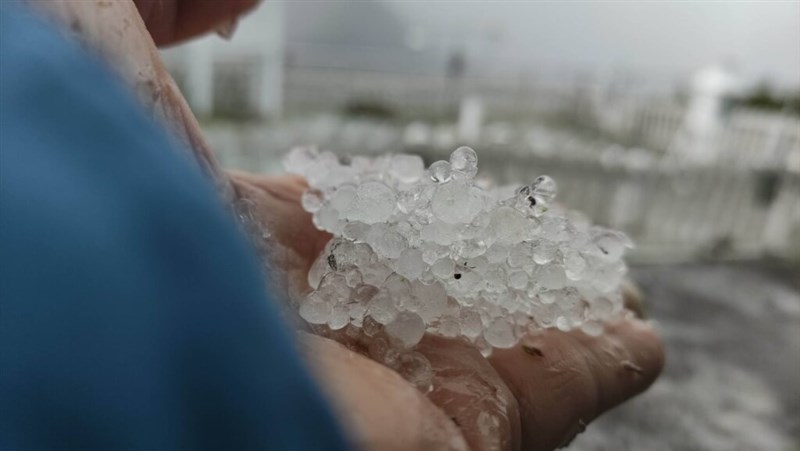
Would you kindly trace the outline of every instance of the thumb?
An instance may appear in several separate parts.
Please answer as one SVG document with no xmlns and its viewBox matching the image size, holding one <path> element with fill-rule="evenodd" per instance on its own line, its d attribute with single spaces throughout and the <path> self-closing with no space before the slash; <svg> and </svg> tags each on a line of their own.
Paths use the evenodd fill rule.
<svg viewBox="0 0 800 451">
<path fill-rule="evenodd" d="M 157 45 L 167 45 L 176 43 L 204 33 L 225 22 L 233 20 L 256 4 L 258 0 L 134 0 L 136 5 L 153 38 Z"/>
<path fill-rule="evenodd" d="M 664 365 L 664 350 L 660 340 L 648 324 L 638 320 L 628 319 L 609 327 L 601 336 L 591 337 L 579 331 L 566 333 L 556 330 L 548 330 L 527 337 L 513 348 L 495 351 L 489 360 L 514 394 L 519 404 L 522 434 L 522 450 L 549 450 L 565 445 L 584 429 L 589 422 L 607 410 L 643 391 L 655 380 Z"/>
</svg>

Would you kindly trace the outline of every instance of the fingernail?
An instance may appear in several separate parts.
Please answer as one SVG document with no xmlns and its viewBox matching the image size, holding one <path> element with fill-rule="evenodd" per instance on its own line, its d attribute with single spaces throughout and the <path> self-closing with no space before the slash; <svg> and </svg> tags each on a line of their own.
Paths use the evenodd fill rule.
<svg viewBox="0 0 800 451">
<path fill-rule="evenodd" d="M 215 28 L 215 32 L 221 37 L 226 40 L 231 40 L 237 28 L 238 24 L 238 18 L 234 17 L 226 20 L 219 25 Z"/>
<path fill-rule="evenodd" d="M 574 440 L 578 435 L 586 430 L 587 424 L 586 422 L 579 418 L 577 424 L 571 429 L 569 433 L 566 437 L 557 447 L 557 449 L 567 448 Z"/>
<path fill-rule="evenodd" d="M 644 304 L 645 304 L 643 295 L 633 282 L 627 280 L 622 283 L 622 291 L 623 301 L 625 308 L 632 312 L 638 319 L 646 319 L 646 314 Z"/>
</svg>

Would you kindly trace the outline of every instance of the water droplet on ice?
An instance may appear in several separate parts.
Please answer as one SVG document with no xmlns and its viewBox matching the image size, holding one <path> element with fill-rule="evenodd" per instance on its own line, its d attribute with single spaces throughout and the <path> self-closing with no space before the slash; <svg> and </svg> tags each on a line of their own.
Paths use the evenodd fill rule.
<svg viewBox="0 0 800 451">
<path fill-rule="evenodd" d="M 555 181 L 550 177 L 546 175 L 542 175 L 537 177 L 531 186 L 533 194 L 547 203 L 551 203 L 555 198 L 557 194 L 557 186 Z"/>
<path fill-rule="evenodd" d="M 450 163 L 444 160 L 440 160 L 433 163 L 429 168 L 429 172 L 432 180 L 437 183 L 444 183 L 449 182 L 452 177 L 452 168 Z"/>
<path fill-rule="evenodd" d="M 477 167 L 478 158 L 476 152 L 468 146 L 463 146 L 456 149 L 450 156 L 450 163 L 453 169 L 463 174 L 468 178 L 473 178 L 477 173 L 478 168 Z"/>
</svg>

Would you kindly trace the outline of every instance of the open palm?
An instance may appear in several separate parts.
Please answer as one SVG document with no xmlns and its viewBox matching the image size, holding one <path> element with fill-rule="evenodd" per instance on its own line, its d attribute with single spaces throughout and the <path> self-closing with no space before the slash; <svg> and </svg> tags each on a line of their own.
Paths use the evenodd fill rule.
<svg viewBox="0 0 800 451">
<path fill-rule="evenodd" d="M 527 337 L 512 349 L 496 350 L 488 360 L 469 342 L 427 335 L 416 349 L 427 357 L 433 368 L 433 390 L 425 396 L 391 370 L 351 350 L 358 350 L 358 343 L 348 343 L 351 349 L 325 338 L 301 334 L 302 347 L 319 380 L 333 399 L 346 427 L 364 449 L 388 450 L 469 449 L 476 451 L 501 450 L 549 450 L 565 444 L 598 415 L 647 388 L 660 372 L 663 364 L 663 348 L 653 330 L 644 322 L 630 318 L 609 327 L 601 337 L 590 337 L 578 332 L 545 331 Z M 230 174 L 237 193 L 251 200 L 255 219 L 264 223 L 279 246 L 275 261 L 286 276 L 286 287 L 296 293 L 308 290 L 306 276 L 312 263 L 331 236 L 316 229 L 300 204 L 300 197 L 307 186 L 301 178 L 290 176 L 261 176 L 237 172 Z"/>
</svg>

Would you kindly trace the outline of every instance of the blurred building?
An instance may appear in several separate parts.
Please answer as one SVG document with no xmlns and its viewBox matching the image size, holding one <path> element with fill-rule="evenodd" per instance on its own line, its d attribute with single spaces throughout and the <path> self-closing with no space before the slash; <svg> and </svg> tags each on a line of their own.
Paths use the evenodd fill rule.
<svg viewBox="0 0 800 451">
<path fill-rule="evenodd" d="M 221 116 L 235 118 L 280 116 L 283 108 L 284 18 L 284 4 L 280 2 L 265 2 L 252 13 L 241 19 L 229 40 L 217 35 L 210 35 L 179 47 L 162 51 L 164 61 L 195 112 L 199 116 Z M 222 35 L 232 30 L 224 30 Z"/>
<path fill-rule="evenodd" d="M 482 173 L 500 183 L 519 183 L 546 172 L 560 182 L 559 201 L 586 213 L 593 221 L 627 231 L 639 245 L 633 259 L 664 261 L 733 256 L 739 258 L 766 255 L 800 258 L 800 115 L 788 108 L 763 109 L 737 100 L 742 82 L 723 68 L 712 65 L 679 79 L 653 77 L 646 71 L 560 64 L 538 60 L 525 66 L 493 58 L 503 47 L 477 27 L 441 27 L 405 13 L 399 3 L 368 0 L 356 2 L 265 2 L 242 22 L 230 42 L 213 35 L 187 46 L 165 52 L 165 60 L 198 115 L 232 119 L 282 116 L 280 121 L 206 121 L 206 136 L 226 166 L 258 172 L 280 171 L 280 156 L 294 145 L 318 145 L 343 155 L 414 151 L 430 162 L 447 157 L 457 145 L 471 145 L 480 151 Z M 448 14 L 461 12 L 461 5 L 446 8 Z"/>
<path fill-rule="evenodd" d="M 683 135 L 683 143 L 671 150 L 683 152 L 680 155 L 683 159 L 703 164 L 714 163 L 720 157 L 719 134 L 723 129 L 730 114 L 730 105 L 741 84 L 732 72 L 720 65 L 711 65 L 701 69 L 694 74 L 691 80 L 691 91 L 686 109 L 684 122 L 682 130 Z"/>
</svg>

